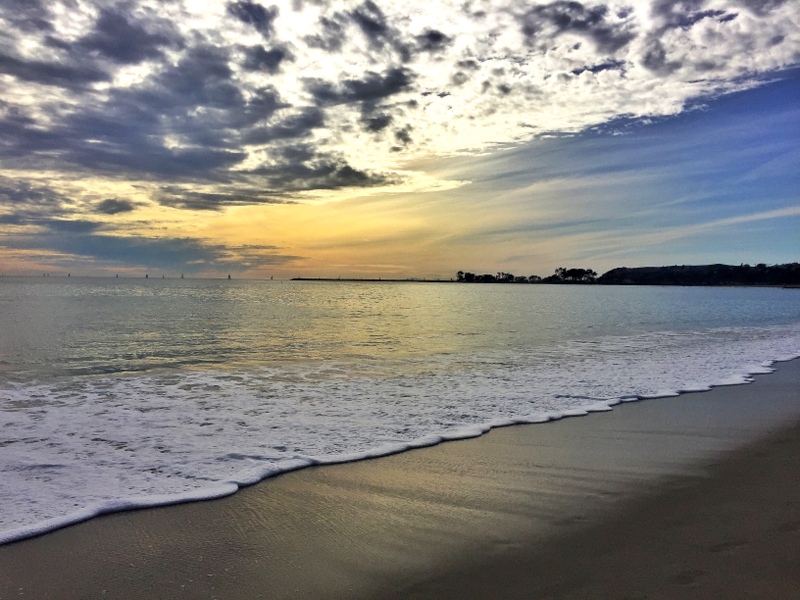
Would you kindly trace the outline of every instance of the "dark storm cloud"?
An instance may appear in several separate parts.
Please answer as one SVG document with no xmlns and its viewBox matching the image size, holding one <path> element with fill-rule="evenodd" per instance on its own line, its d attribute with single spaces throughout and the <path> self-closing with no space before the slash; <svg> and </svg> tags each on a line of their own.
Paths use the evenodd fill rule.
<svg viewBox="0 0 800 600">
<path fill-rule="evenodd" d="M 251 25 L 266 38 L 271 37 L 274 33 L 274 22 L 278 14 L 278 8 L 274 6 L 267 8 L 260 4 L 246 0 L 242 0 L 237 2 L 232 2 L 227 5 L 228 13 L 244 23 Z"/>
<path fill-rule="evenodd" d="M 96 22 L 94 31 L 79 40 L 75 45 L 75 49 L 91 53 L 96 53 L 117 63 L 124 64 L 135 64 L 147 60 L 163 57 L 163 47 L 178 46 L 183 42 L 177 32 L 171 31 L 171 36 L 165 33 L 148 31 L 142 24 L 129 21 L 126 16 L 108 9 L 102 9 Z"/>
<path fill-rule="evenodd" d="M 134 203 L 128 200 L 123 200 L 110 198 L 102 201 L 95 206 L 95 212 L 108 215 L 112 215 L 134 211 L 136 207 Z"/>
<path fill-rule="evenodd" d="M 273 74 L 277 73 L 280 69 L 282 63 L 286 60 L 291 60 L 291 56 L 289 52 L 286 48 L 278 46 L 268 50 L 261 46 L 251 46 L 244 49 L 245 55 L 245 59 L 242 65 L 245 69 L 252 71 L 260 71 Z"/>
<path fill-rule="evenodd" d="M 522 31 L 529 44 L 548 44 L 552 38 L 565 33 L 581 34 L 591 40 L 601 52 L 612 53 L 627 45 L 635 36 L 624 24 L 610 23 L 607 17 L 609 13 L 607 6 L 599 5 L 588 8 L 579 2 L 561 0 L 548 4 L 534 7 L 527 11 L 522 18 Z"/>
</svg>

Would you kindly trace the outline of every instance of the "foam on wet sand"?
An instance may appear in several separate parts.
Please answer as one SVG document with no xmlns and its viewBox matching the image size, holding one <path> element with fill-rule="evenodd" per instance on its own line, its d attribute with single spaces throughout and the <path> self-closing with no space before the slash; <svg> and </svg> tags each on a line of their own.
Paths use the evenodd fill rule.
<svg viewBox="0 0 800 600">
<path fill-rule="evenodd" d="M 550 423 L 502 428 L 476 439 L 453 442 L 369 461 L 307 469 L 283 475 L 221 500 L 109 515 L 33 539 L 0 547 L 0 598 L 490 598 L 644 598 L 665 597 L 788 598 L 800 591 L 800 385 L 800 361 L 779 364 L 776 374 L 757 376 L 753 384 L 716 388 L 709 392 L 620 405 L 614 411 Z"/>
</svg>

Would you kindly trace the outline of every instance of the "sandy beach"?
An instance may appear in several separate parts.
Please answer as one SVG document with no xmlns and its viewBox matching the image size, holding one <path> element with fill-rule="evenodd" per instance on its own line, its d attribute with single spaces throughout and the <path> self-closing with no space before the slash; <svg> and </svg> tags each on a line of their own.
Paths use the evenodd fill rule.
<svg viewBox="0 0 800 600">
<path fill-rule="evenodd" d="M 35 538 L 0 547 L 0 599 L 181 598 L 212 599 L 281 598 L 800 598 L 800 360 L 777 364 L 777 373 L 757 376 L 752 384 L 619 405 L 613 411 L 544 424 L 501 428 L 481 437 L 361 462 L 302 470 L 268 480 L 225 499 L 110 515 Z"/>
</svg>

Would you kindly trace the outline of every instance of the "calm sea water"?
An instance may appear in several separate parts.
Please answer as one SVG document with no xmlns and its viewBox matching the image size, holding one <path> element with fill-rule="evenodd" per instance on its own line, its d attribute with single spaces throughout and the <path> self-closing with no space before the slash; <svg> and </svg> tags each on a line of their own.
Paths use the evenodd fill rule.
<svg viewBox="0 0 800 600">
<path fill-rule="evenodd" d="M 621 401 L 744 382 L 776 361 L 800 356 L 800 290 L 781 289 L 376 283 L 268 282 L 4 277 L 0 285 L 0 544 L 109 511 L 224 495 L 274 474 L 309 465 L 358 459 L 480 434 L 497 425 L 542 421 L 607 409 Z"/>
</svg>

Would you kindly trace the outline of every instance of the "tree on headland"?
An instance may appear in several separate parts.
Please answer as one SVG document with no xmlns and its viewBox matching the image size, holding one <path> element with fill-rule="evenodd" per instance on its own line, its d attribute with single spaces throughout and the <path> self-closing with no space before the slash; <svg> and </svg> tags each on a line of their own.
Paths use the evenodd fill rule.
<svg viewBox="0 0 800 600">
<path fill-rule="evenodd" d="M 800 287 L 800 263 L 792 263 L 776 265 L 768 265 L 761 263 L 754 266 L 743 264 L 736 266 L 719 264 L 691 266 L 643 267 L 630 268 L 622 267 L 613 269 L 600 276 L 592 269 L 558 267 L 553 275 L 543 278 L 536 275 L 527 276 L 515 276 L 511 273 L 499 272 L 495 275 L 489 274 L 478 275 L 474 273 L 461 271 L 457 272 L 457 281 L 471 283 L 529 283 L 574 284 L 637 285 L 723 286 L 728 285 Z"/>
<path fill-rule="evenodd" d="M 545 283 L 595 283 L 597 278 L 597 274 L 593 269 L 573 268 L 568 268 L 560 267 L 556 269 L 554 274 L 542 280 Z"/>
</svg>

